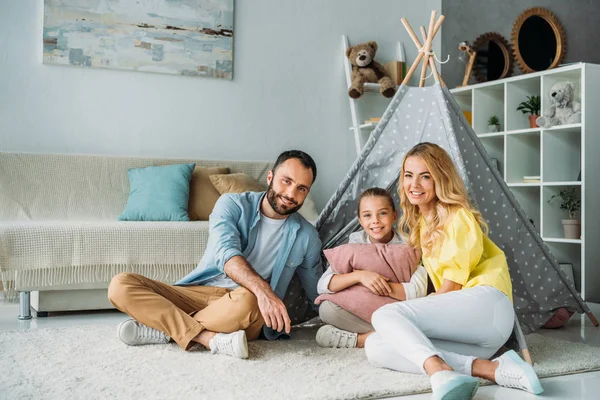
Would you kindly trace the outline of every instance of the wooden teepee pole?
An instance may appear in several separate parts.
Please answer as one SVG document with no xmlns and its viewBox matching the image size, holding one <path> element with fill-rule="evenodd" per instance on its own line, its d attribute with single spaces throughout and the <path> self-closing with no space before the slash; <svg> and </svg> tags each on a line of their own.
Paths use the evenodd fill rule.
<svg viewBox="0 0 600 400">
<path fill-rule="evenodd" d="M 421 49 L 425 50 L 426 49 L 421 43 L 410 25 L 404 16 L 401 21 L 418 49 L 421 50 Z M 423 51 L 419 51 L 419 53 L 416 58 L 403 81 L 402 84 L 408 84 L 408 83 L 425 54 Z M 427 41 L 429 41 L 431 47 L 431 42 L 433 38 L 440 28 L 445 18 L 442 14 L 438 20 L 434 27 L 431 35 L 428 35 Z M 434 77 L 438 82 L 441 81 L 442 82 L 433 59 L 430 56 L 429 60 L 429 64 L 432 69 L 434 73 Z"/>
<path fill-rule="evenodd" d="M 435 22 L 436 24 L 437 10 L 432 10 L 431 14 L 428 33 L 427 38 L 424 45 L 424 60 L 421 72 L 419 87 L 423 87 L 424 86 L 427 69 L 429 62 L 430 57 L 429 53 L 431 49 L 431 45 L 433 38 L 432 34 L 434 29 Z"/>
<path fill-rule="evenodd" d="M 429 64 L 433 72 L 434 76 L 435 79 L 441 83 L 442 87 L 446 86 L 444 81 L 442 77 L 439 74 L 434 58 L 430 57 L 429 60 Z M 421 31 L 421 33 L 424 43 L 427 39 L 427 34 L 424 27 L 422 26 L 420 27 Z M 420 41 L 419 43 L 414 43 L 419 47 L 421 47 Z"/>
</svg>

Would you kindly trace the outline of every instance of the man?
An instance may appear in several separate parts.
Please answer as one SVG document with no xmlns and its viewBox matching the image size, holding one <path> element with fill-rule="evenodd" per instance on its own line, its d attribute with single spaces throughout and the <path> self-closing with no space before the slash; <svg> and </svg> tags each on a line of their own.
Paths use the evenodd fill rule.
<svg viewBox="0 0 600 400">
<path fill-rule="evenodd" d="M 128 345 L 167 343 L 171 338 L 187 351 L 194 343 L 200 343 L 213 353 L 225 354 L 240 358 L 248 358 L 247 340 L 256 340 L 261 332 L 270 341 L 290 332 L 291 321 L 282 300 L 296 271 L 312 305 L 317 295 L 317 282 L 322 273 L 321 256 L 321 243 L 315 228 L 298 213 L 317 175 L 316 165 L 309 155 L 301 151 L 293 150 L 281 153 L 268 175 L 268 191 L 257 193 L 225 194 L 219 198 L 209 219 L 210 234 L 206 250 L 197 268 L 173 286 L 134 274 L 123 273 L 114 277 L 109 287 L 108 296 L 115 307 L 134 318 L 125 321 L 118 326 L 118 337 Z"/>
</svg>

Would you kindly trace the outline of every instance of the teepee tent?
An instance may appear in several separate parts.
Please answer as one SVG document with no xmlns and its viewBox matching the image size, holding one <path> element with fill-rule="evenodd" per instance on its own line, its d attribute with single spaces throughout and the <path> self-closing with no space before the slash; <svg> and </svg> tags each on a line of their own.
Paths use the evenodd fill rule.
<svg viewBox="0 0 600 400">
<path fill-rule="evenodd" d="M 489 236 L 504 252 L 508 261 L 513 287 L 514 304 L 517 316 L 526 334 L 539 329 L 552 315 L 557 308 L 564 307 L 573 311 L 586 312 L 594 324 L 599 324 L 565 275 L 509 189 L 473 130 L 464 117 L 460 108 L 439 76 L 430 50 L 432 39 L 443 21 L 443 15 L 434 25 L 436 14 L 434 10 L 431 17 L 428 34 L 421 27 L 421 33 L 425 42 L 423 46 L 404 17 L 402 21 L 419 51 L 418 56 L 361 153 L 317 220 L 317 227 L 325 249 L 347 242 L 348 235 L 359 228 L 356 212 L 356 202 L 361 192 L 370 187 L 379 187 L 387 189 L 399 203 L 397 189 L 401 164 L 407 151 L 420 142 L 431 142 L 440 145 L 450 154 L 469 191 L 472 200 L 487 221 L 490 229 Z M 420 87 L 410 87 L 406 84 L 424 58 Z M 427 66 L 431 67 L 435 82 L 432 86 L 423 87 Z"/>
</svg>

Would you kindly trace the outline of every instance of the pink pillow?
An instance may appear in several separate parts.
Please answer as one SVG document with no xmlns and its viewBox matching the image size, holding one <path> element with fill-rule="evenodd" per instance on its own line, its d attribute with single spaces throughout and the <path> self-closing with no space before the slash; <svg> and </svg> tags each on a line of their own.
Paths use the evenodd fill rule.
<svg viewBox="0 0 600 400">
<path fill-rule="evenodd" d="M 403 244 L 347 244 L 323 251 L 334 273 L 349 273 L 355 270 L 365 270 L 375 272 L 396 283 L 409 282 L 412 275 L 418 267 L 421 255 L 419 250 Z M 370 290 L 360 284 L 358 284 L 333 294 L 325 294 L 318 296 L 314 303 L 319 304 L 327 299 L 364 320 L 370 323 L 373 312 L 383 305 L 398 301 L 390 297 L 373 294 Z"/>
</svg>

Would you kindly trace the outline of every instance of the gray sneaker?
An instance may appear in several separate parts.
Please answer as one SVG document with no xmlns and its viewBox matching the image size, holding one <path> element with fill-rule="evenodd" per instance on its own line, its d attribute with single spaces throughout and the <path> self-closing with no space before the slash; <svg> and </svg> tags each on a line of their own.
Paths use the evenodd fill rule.
<svg viewBox="0 0 600 400">
<path fill-rule="evenodd" d="M 317 331 L 316 338 L 317 343 L 322 347 L 341 348 L 355 348 L 357 343 L 358 334 L 356 333 L 350 332 L 337 328 L 332 325 L 324 325 Z"/>
<path fill-rule="evenodd" d="M 168 344 L 171 338 L 164 333 L 156 329 L 144 325 L 133 319 L 129 319 L 120 323 L 117 328 L 117 335 L 121 341 L 128 345 L 133 346 L 151 344 Z"/>
<path fill-rule="evenodd" d="M 223 333 L 218 333 L 209 341 L 210 349 L 212 354 L 223 354 L 242 359 L 248 359 L 248 345 L 245 331 L 241 330 L 239 331 L 227 334 Z"/>
</svg>

